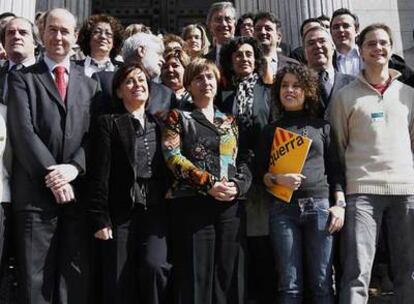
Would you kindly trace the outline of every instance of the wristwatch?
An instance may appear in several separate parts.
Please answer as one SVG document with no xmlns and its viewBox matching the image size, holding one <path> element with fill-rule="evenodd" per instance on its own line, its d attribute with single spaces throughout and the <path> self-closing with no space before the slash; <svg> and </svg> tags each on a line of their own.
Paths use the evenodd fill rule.
<svg viewBox="0 0 414 304">
<path fill-rule="evenodd" d="M 345 200 L 340 200 L 336 201 L 335 207 L 336 206 L 340 206 L 339 207 L 345 208 L 346 206 L 347 205 Z"/>
</svg>

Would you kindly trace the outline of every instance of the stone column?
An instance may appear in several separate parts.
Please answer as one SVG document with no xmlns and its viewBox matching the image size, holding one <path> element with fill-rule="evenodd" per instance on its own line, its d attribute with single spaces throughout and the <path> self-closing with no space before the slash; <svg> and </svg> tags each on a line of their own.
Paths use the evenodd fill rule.
<svg viewBox="0 0 414 304">
<path fill-rule="evenodd" d="M 272 12 L 276 14 L 282 22 L 283 34 L 284 35 L 283 40 L 295 47 L 301 44 L 300 31 L 300 26 L 302 21 L 310 17 L 316 17 L 323 14 L 330 16 L 334 10 L 342 7 L 351 8 L 351 0 L 260 0 L 256 1 L 246 0 L 235 0 L 234 2 L 237 9 L 240 14 L 250 11 L 252 12 L 265 11 Z"/>
<path fill-rule="evenodd" d="M 33 21 L 34 19 L 36 0 L 0 0 L 0 12 L 11 12 L 17 15 L 17 16 L 21 16 Z"/>
<path fill-rule="evenodd" d="M 90 15 L 91 11 L 91 4 L 92 0 L 36 0 L 36 11 L 45 11 L 54 8 L 59 8 L 57 7 L 65 8 L 72 12 L 77 18 L 79 24 Z M 35 0 L 30 0 L 33 1 Z"/>
</svg>

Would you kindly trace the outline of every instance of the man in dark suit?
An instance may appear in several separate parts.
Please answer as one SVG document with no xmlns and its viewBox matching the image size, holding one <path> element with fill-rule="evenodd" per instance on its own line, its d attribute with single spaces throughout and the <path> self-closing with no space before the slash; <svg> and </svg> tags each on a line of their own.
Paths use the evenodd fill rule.
<svg viewBox="0 0 414 304">
<path fill-rule="evenodd" d="M 328 107 L 335 95 L 340 89 L 348 84 L 356 78 L 354 76 L 343 74 L 334 69 L 333 63 L 334 45 L 331 35 L 326 28 L 320 25 L 316 25 L 309 28 L 303 34 L 303 44 L 305 56 L 307 62 L 307 66 L 319 74 L 321 97 L 321 103 L 323 110 L 321 114 L 324 118 L 328 119 Z M 334 265 L 335 269 L 335 282 L 337 289 L 339 288 L 340 276 L 342 272 L 339 259 L 339 253 L 335 257 Z M 335 244 L 337 252 L 339 252 L 339 241 Z"/>
<path fill-rule="evenodd" d="M 8 120 L 11 142 L 14 150 L 12 182 L 13 211 L 15 216 L 16 244 L 19 269 L 19 281 L 21 302 L 37 304 L 55 303 L 70 304 L 88 304 L 86 271 L 88 264 L 86 260 L 87 237 L 81 205 L 82 195 L 82 176 L 85 172 L 85 149 L 87 134 L 89 127 L 89 110 L 92 99 L 98 94 L 98 84 L 84 75 L 82 70 L 69 60 L 69 53 L 76 40 L 75 28 L 77 19 L 66 9 L 52 9 L 45 17 L 45 27 L 43 37 L 45 49 L 45 56 L 40 62 L 18 72 L 11 72 L 9 79 L 8 110 Z"/>
<path fill-rule="evenodd" d="M 122 55 L 125 62 L 141 62 L 146 70 L 151 80 L 149 84 L 150 86 L 150 95 L 147 107 L 147 111 L 152 114 L 159 114 L 167 111 L 175 105 L 175 96 L 172 90 L 159 83 L 159 79 L 161 72 L 161 67 L 164 61 L 162 56 L 164 49 L 162 40 L 154 35 L 145 33 L 138 33 L 125 40 L 122 49 Z M 112 83 L 114 72 L 103 72 L 94 73 L 91 77 L 99 82 L 101 89 L 101 93 L 93 107 L 94 114 L 98 115 L 113 112 L 115 108 L 120 105 L 112 105 Z"/>
<path fill-rule="evenodd" d="M 0 31 L 1 42 L 5 48 L 8 58 L 2 65 L 0 69 L 0 102 L 5 104 L 5 99 L 8 87 L 7 84 L 8 72 L 12 70 L 19 69 L 32 65 L 36 62 L 35 53 L 35 49 L 40 42 L 37 29 L 31 21 L 21 17 L 15 17 L 8 21 Z"/>
<path fill-rule="evenodd" d="M 1 42 L 7 53 L 8 59 L 4 61 L 0 69 L 0 108 L 5 120 L 7 108 L 5 104 L 8 88 L 8 76 L 10 71 L 27 67 L 35 63 L 35 47 L 39 44 L 39 40 L 36 27 L 28 20 L 24 18 L 18 18 L 11 16 L 0 30 Z M 11 151 L 6 144 L 6 150 L 3 159 L 3 187 L 5 190 L 0 198 L 0 284 L 5 280 L 9 279 L 10 272 L 6 271 L 13 256 L 14 258 L 13 247 L 13 238 L 11 208 L 11 198 L 9 189 L 9 185 L 11 169 Z"/>
<path fill-rule="evenodd" d="M 325 112 L 332 98 L 338 90 L 356 78 L 353 76 L 341 73 L 335 70 L 333 64 L 334 45 L 330 34 L 327 29 L 319 25 L 315 26 L 310 28 L 303 34 L 303 43 L 305 55 L 307 61 L 308 67 L 314 70 L 318 73 L 320 81 L 321 97 L 321 104 Z"/>
<path fill-rule="evenodd" d="M 261 45 L 263 50 L 267 65 L 264 72 L 263 79 L 266 84 L 272 84 L 274 76 L 280 69 L 289 64 L 298 64 L 298 61 L 281 54 L 278 50 L 282 38 L 281 33 L 281 23 L 279 19 L 277 19 L 275 15 L 269 12 L 260 12 L 255 16 L 254 25 L 254 36 Z"/>
<path fill-rule="evenodd" d="M 205 58 L 215 62 L 218 67 L 220 64 L 220 57 L 219 57 L 221 46 L 229 40 L 233 38 L 235 34 L 236 18 L 236 11 L 234 6 L 232 2 L 218 2 L 212 4 L 209 9 L 207 16 L 206 23 L 211 34 L 214 45 L 210 50 L 205 56 Z"/>
</svg>

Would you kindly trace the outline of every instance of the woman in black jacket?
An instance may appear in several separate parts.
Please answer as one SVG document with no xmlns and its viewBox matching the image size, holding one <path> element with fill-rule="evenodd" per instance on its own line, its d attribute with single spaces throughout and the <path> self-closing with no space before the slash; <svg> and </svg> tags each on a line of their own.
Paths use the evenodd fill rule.
<svg viewBox="0 0 414 304">
<path fill-rule="evenodd" d="M 249 149 L 253 156 L 249 165 L 253 176 L 252 186 L 249 191 L 246 203 L 247 229 L 248 269 L 248 289 L 251 296 L 255 294 L 260 303 L 274 302 L 273 282 L 275 277 L 274 268 L 270 266 L 272 262 L 270 241 L 268 235 L 268 203 L 265 199 L 264 187 L 257 173 L 257 158 L 260 134 L 263 128 L 274 119 L 270 112 L 271 89 L 269 85 L 264 84 L 261 76 L 265 61 L 262 50 L 257 41 L 250 37 L 236 37 L 223 46 L 221 50 L 221 65 L 226 81 L 222 82 L 227 84 L 218 96 L 217 105 L 224 113 L 232 113 L 236 118 L 238 123 L 240 136 L 240 144 Z"/>
<path fill-rule="evenodd" d="M 165 162 L 162 157 L 160 142 L 160 128 L 158 119 L 145 111 L 149 95 L 148 78 L 141 64 L 125 64 L 116 72 L 113 82 L 114 101 L 118 106 L 117 113 L 99 117 L 91 132 L 90 140 L 91 150 L 89 163 L 90 197 L 89 212 L 96 238 L 102 241 L 103 303 L 165 303 L 167 280 L 170 266 L 167 262 L 167 215 L 164 197 L 167 183 Z"/>
<path fill-rule="evenodd" d="M 217 90 L 217 84 L 220 78 L 219 72 L 215 64 L 204 59 L 195 59 L 187 68 L 184 75 L 184 83 L 193 100 L 194 108 L 191 112 L 176 110 L 170 112 L 163 135 L 162 143 L 164 156 L 168 166 L 175 176 L 175 180 L 166 197 L 171 198 L 173 271 L 174 301 L 181 304 L 212 304 L 243 303 L 243 275 L 241 271 L 243 264 L 241 245 L 244 233 L 243 224 L 243 204 L 239 202 L 239 198 L 243 197 L 249 188 L 251 179 L 250 173 L 243 159 L 243 152 L 239 152 L 237 123 L 231 115 L 224 114 L 214 107 L 213 103 Z"/>
</svg>

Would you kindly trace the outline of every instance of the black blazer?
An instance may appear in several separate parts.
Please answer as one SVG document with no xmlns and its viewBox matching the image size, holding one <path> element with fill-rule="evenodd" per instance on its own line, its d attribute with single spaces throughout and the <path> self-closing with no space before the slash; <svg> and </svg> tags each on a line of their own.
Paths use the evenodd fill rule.
<svg viewBox="0 0 414 304">
<path fill-rule="evenodd" d="M 278 53 L 278 64 L 277 69 L 279 70 L 286 66 L 287 66 L 291 64 L 300 64 L 300 62 L 292 58 L 286 56 L 280 53 Z"/>
<path fill-rule="evenodd" d="M 204 58 L 214 62 L 216 61 L 216 49 L 217 51 L 216 47 L 212 47 L 208 52 L 208 53 L 204 55 Z"/>
<path fill-rule="evenodd" d="M 54 81 L 46 64 L 42 61 L 18 72 L 11 72 L 9 76 L 8 111 L 8 128 L 13 149 L 12 187 L 13 206 L 14 210 L 44 210 L 58 207 L 51 191 L 46 187 L 44 178 L 48 171 L 47 167 L 57 164 L 68 163 L 76 164 L 82 171 L 86 172 L 85 159 L 85 149 L 90 119 L 90 105 L 99 92 L 97 82 L 84 75 L 82 69 L 75 64 L 71 62 L 66 102 L 62 101 Z M 75 189 L 75 195 L 79 198 L 80 176 L 72 183 Z"/>
<path fill-rule="evenodd" d="M 274 111 L 271 111 L 271 90 L 270 86 L 266 85 L 259 79 L 256 84 L 253 91 L 254 96 L 253 107 L 253 126 L 248 128 L 238 123 L 240 136 L 239 143 L 240 146 L 252 152 L 252 157 L 257 154 L 258 145 L 261 132 L 264 127 L 276 118 L 274 115 Z M 216 105 L 222 112 L 233 114 L 233 107 L 236 100 L 236 89 L 222 91 L 219 95 L 216 101 Z M 249 166 L 254 176 L 256 176 L 256 169 L 255 162 L 252 158 L 253 163 L 250 163 Z"/>
<path fill-rule="evenodd" d="M 5 61 L 0 62 L 0 102 L 4 104 L 6 104 L 6 102 L 4 99 L 5 91 L 4 93 L 5 88 L 5 84 L 7 80 L 8 77 L 7 77 L 9 66 L 9 64 L 7 60 Z"/>
<path fill-rule="evenodd" d="M 87 176 L 89 181 L 88 210 L 91 218 L 94 231 L 120 223 L 129 218 L 136 196 L 135 182 L 142 172 L 137 172 L 136 162 L 147 161 L 147 159 L 136 159 L 135 146 L 136 136 L 145 137 L 150 146 L 156 146 L 150 165 L 152 176 L 149 181 L 146 204 L 148 208 L 164 203 L 164 197 L 167 187 L 167 170 L 162 154 L 160 144 L 160 128 L 153 116 L 147 115 L 145 129 L 142 134 L 136 133 L 130 113 L 101 115 L 91 129 L 90 152 L 88 160 L 89 171 Z"/>
<path fill-rule="evenodd" d="M 100 97 L 93 106 L 93 110 L 94 114 L 98 115 L 118 112 L 119 105 L 114 105 L 112 102 L 113 91 L 112 93 L 112 83 L 115 72 L 102 71 L 92 75 L 92 79 L 95 79 L 100 84 L 101 92 Z M 171 89 L 161 84 L 150 81 L 149 85 L 150 95 L 147 105 L 147 111 L 151 114 L 166 114 L 171 107 L 175 104 L 175 95 Z"/>
</svg>

